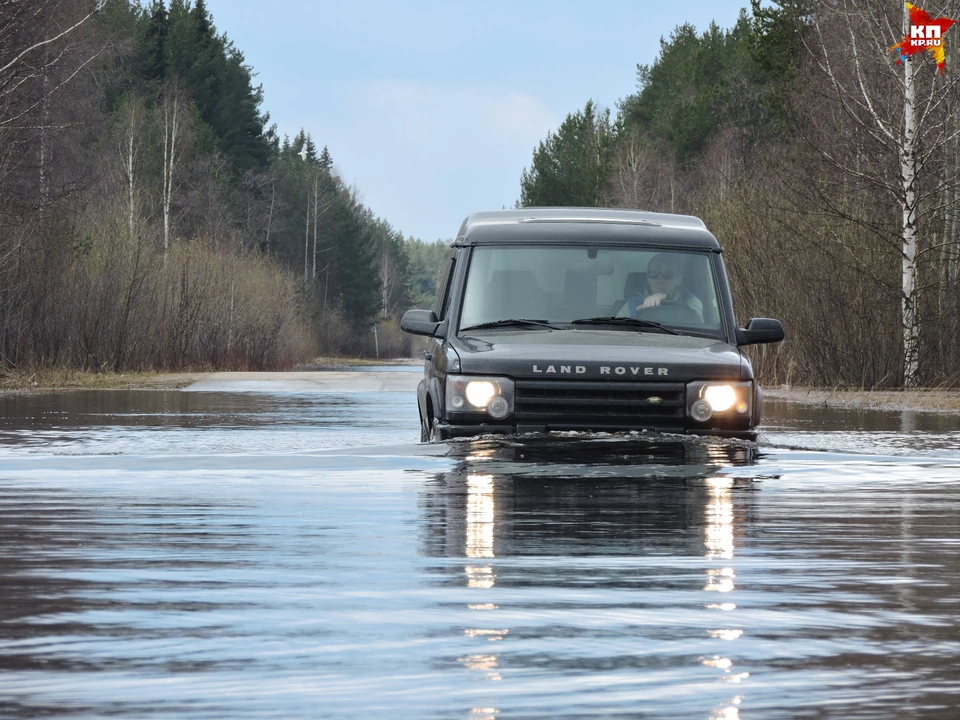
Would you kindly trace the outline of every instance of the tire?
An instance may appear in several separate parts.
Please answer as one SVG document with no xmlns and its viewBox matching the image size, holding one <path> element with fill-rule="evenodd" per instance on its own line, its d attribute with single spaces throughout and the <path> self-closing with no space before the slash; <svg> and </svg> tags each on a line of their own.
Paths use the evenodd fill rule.
<svg viewBox="0 0 960 720">
<path fill-rule="evenodd" d="M 434 419 L 431 425 L 428 425 L 421 419 L 421 443 L 436 443 L 445 441 L 447 438 L 446 434 L 438 428 L 438 424 Z"/>
</svg>

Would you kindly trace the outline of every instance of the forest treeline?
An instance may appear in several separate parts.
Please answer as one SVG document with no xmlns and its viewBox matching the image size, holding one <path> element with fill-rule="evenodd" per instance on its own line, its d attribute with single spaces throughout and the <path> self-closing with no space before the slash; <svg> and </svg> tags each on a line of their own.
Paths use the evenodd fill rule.
<svg viewBox="0 0 960 720">
<path fill-rule="evenodd" d="M 340 178 L 329 150 L 305 129 L 293 138 L 277 137 L 242 52 L 215 26 L 203 0 L 12 0 L 0 4 L 0 369 L 54 366 L 90 369 L 282 368 L 321 354 L 404 355 L 413 347 L 396 325 L 405 308 L 431 306 L 446 244 L 407 237 L 366 208 Z M 927 52 L 904 63 L 891 49 L 909 31 L 905 5 L 897 0 L 790 0 L 762 4 L 754 0 L 732 28 L 679 26 L 664 39 L 654 63 L 638 67 L 638 87 L 611 110 L 587 102 L 540 142 L 520 180 L 520 206 L 608 206 L 693 214 L 702 217 L 724 246 L 741 321 L 753 316 L 779 317 L 787 327 L 787 341 L 750 350 L 765 382 L 865 387 L 953 384 L 960 376 L 960 126 L 954 29 L 947 32 L 944 73 Z M 960 0 L 925 4 L 930 15 L 960 18 Z"/>
<path fill-rule="evenodd" d="M 957 79 L 960 75 L 960 36 L 955 28 L 945 33 L 946 67 L 941 74 L 931 53 L 923 52 L 904 63 L 892 47 L 909 34 L 906 5 L 898 0 L 790 0 L 762 4 L 754 0 L 732 28 L 679 26 L 664 40 L 654 63 L 638 67 L 638 91 L 618 102 L 613 112 L 588 101 L 540 143 L 521 179 L 520 206 L 571 205 L 624 207 L 700 215 L 724 246 L 740 322 L 755 316 L 780 318 L 786 327 L 786 342 L 750 349 L 766 382 L 842 387 L 953 386 L 960 378 L 960 224 L 960 126 Z M 960 18 L 960 2 L 920 3 L 932 17 Z"/>
<path fill-rule="evenodd" d="M 407 238 L 364 206 L 338 176 L 332 156 L 303 130 L 294 138 L 279 138 L 262 106 L 262 92 L 240 50 L 215 27 L 203 0 L 154 0 L 144 5 L 127 0 L 14 0 L 0 4 L 0 370 L 55 366 L 98 370 L 208 368 L 284 368 L 322 354 L 409 355 L 410 339 L 398 330 L 398 315 L 414 304 L 431 304 L 446 244 Z"/>
</svg>

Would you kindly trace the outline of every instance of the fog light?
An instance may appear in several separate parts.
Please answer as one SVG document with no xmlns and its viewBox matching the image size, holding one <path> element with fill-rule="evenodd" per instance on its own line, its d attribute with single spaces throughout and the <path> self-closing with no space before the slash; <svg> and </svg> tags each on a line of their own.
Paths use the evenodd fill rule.
<svg viewBox="0 0 960 720">
<path fill-rule="evenodd" d="M 736 393 L 733 387 L 726 385 L 707 386 L 704 391 L 704 399 L 708 402 L 712 412 L 723 412 L 733 407 L 737 400 Z"/>
<path fill-rule="evenodd" d="M 713 411 L 709 402 L 704 399 L 696 400 L 691 407 L 690 413 L 694 420 L 701 422 L 706 422 L 712 417 Z"/>
<path fill-rule="evenodd" d="M 486 381 L 472 381 L 467 384 L 465 392 L 467 399 L 474 407 L 485 408 L 491 399 L 496 393 L 496 388 L 492 382 Z"/>
<path fill-rule="evenodd" d="M 489 415 L 496 419 L 503 419 L 509 414 L 509 404 L 505 398 L 501 396 L 497 396 L 490 401 L 487 407 L 487 411 Z"/>
</svg>

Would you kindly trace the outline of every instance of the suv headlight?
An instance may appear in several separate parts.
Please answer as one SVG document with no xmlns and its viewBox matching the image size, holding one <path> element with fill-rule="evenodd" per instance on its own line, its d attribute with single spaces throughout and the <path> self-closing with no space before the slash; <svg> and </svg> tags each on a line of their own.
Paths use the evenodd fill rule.
<svg viewBox="0 0 960 720">
<path fill-rule="evenodd" d="M 697 422 L 705 423 L 715 417 L 722 418 L 752 418 L 753 382 L 713 382 L 699 381 L 687 384 L 687 414 Z"/>
<path fill-rule="evenodd" d="M 503 419 L 514 412 L 515 385 L 513 379 L 502 377 L 454 375 L 448 375 L 446 379 L 446 399 L 445 404 L 447 413 L 484 413 L 497 420 Z"/>
</svg>

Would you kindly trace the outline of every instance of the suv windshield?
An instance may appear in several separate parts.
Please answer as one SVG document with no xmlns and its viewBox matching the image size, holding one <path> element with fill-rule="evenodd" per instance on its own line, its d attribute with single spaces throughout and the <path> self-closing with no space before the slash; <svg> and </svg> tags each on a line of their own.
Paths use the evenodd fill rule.
<svg viewBox="0 0 960 720">
<path fill-rule="evenodd" d="M 646 320 L 686 332 L 722 337 L 719 306 L 709 252 L 686 252 L 631 248 L 544 246 L 480 246 L 474 248 L 470 263 L 459 327 L 467 328 L 508 319 L 533 318 L 555 325 L 598 318 L 620 317 Z M 607 323 L 609 329 L 642 328 L 641 324 Z M 603 329 L 604 323 L 577 323 L 573 327 Z"/>
</svg>

